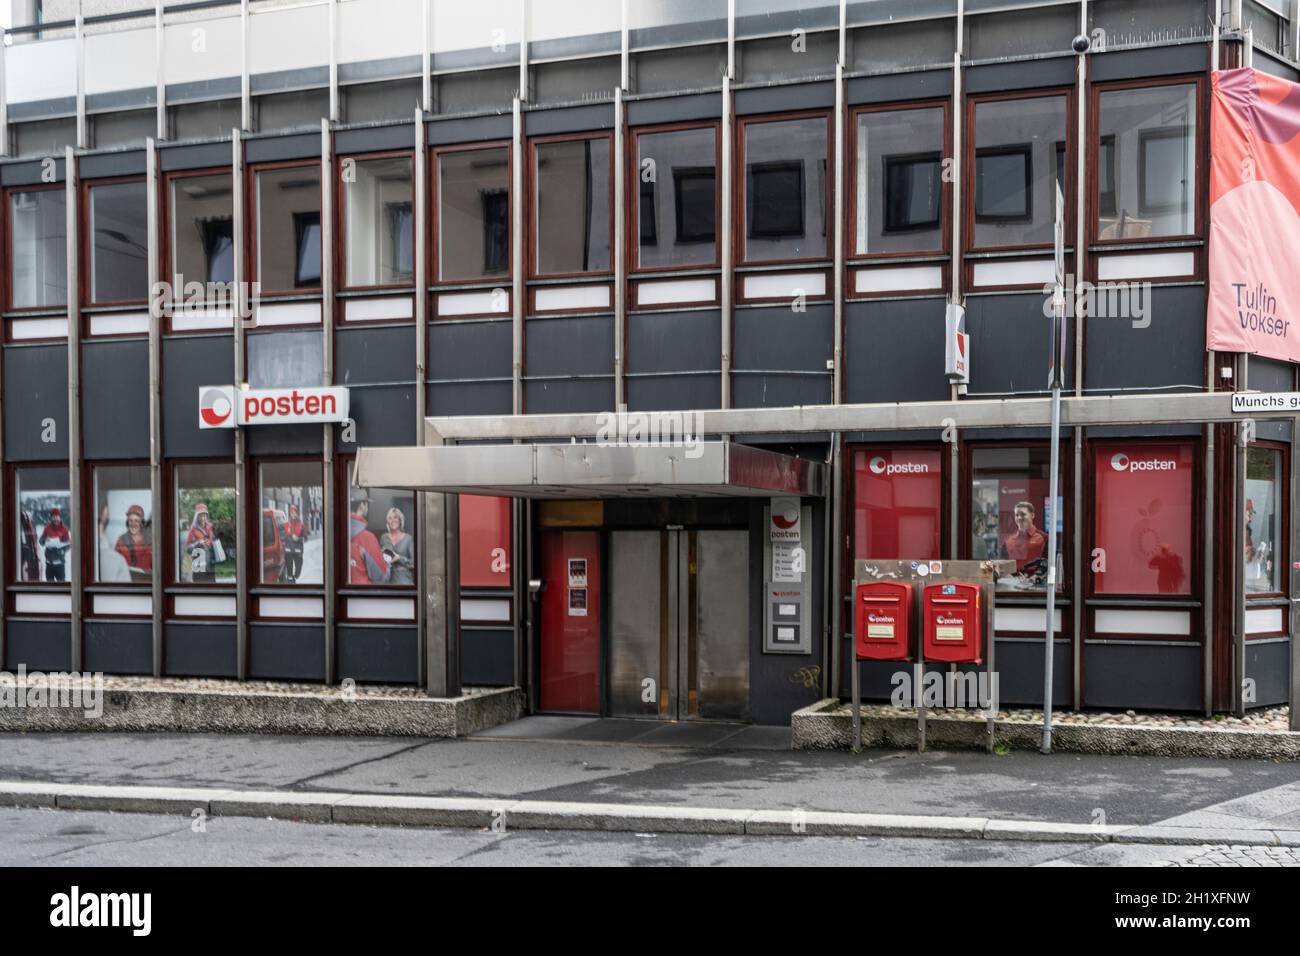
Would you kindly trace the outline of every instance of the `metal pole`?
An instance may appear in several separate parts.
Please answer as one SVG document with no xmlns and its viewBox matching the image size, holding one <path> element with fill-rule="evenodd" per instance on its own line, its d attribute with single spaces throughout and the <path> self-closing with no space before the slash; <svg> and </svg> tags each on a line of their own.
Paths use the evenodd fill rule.
<svg viewBox="0 0 1300 956">
<path fill-rule="evenodd" d="M 9 154 L 8 141 L 8 126 L 7 93 L 5 78 L 5 51 L 7 44 L 7 32 L 0 26 L 0 157 L 5 157 Z"/>
<path fill-rule="evenodd" d="M 524 206 L 526 201 L 524 190 L 526 153 L 522 120 L 521 99 L 516 96 L 513 101 L 512 156 L 512 297 L 512 410 L 515 415 L 523 414 L 523 394 L 522 379 L 524 356 L 524 301 L 526 294 L 525 279 L 525 229 Z"/>
<path fill-rule="evenodd" d="M 241 42 L 240 54 L 241 72 L 241 130 L 251 130 L 251 99 L 249 53 L 250 12 L 249 7 L 249 0 L 241 0 L 240 20 Z"/>
<path fill-rule="evenodd" d="M 156 0 L 154 25 L 155 31 L 155 56 L 156 60 L 155 81 L 155 89 L 156 139 L 161 140 L 166 139 L 167 130 L 166 113 L 165 59 L 165 39 L 164 0 Z"/>
<path fill-rule="evenodd" d="M 75 98 L 76 120 L 76 145 L 79 150 L 87 147 L 87 128 L 85 86 L 85 37 L 83 7 L 83 0 L 77 0 L 75 14 L 76 89 Z M 68 279 L 71 284 L 73 274 L 69 273 Z"/>
<path fill-rule="evenodd" d="M 162 675 L 164 643 L 163 639 L 164 617 L 163 572 L 161 559 L 164 530 L 163 513 L 161 414 L 161 353 L 162 299 L 153 293 L 161 279 L 160 262 L 159 158 L 155 140 L 149 137 L 146 141 L 147 232 L 149 299 L 149 382 L 151 511 L 155 552 L 151 572 L 152 649 L 152 672 L 155 677 Z"/>
<path fill-rule="evenodd" d="M 721 381 L 720 408 L 731 407 L 731 361 L 734 287 L 733 219 L 733 160 L 734 120 L 732 108 L 731 78 L 729 74 L 723 76 L 722 92 L 721 193 L 721 221 L 719 234 L 721 247 L 720 302 L 721 341 L 720 372 Z"/>
<path fill-rule="evenodd" d="M 1052 388 L 1052 409 L 1049 489 L 1051 512 L 1048 532 L 1048 570 L 1046 586 L 1046 611 L 1044 665 L 1044 719 L 1042 732 L 1041 753 L 1051 753 L 1054 633 L 1055 606 L 1057 575 L 1058 518 L 1060 519 L 1058 501 L 1060 453 L 1059 443 L 1060 433 L 1060 403 L 1061 395 L 1059 360 Z M 1059 330 L 1062 320 L 1058 306 L 1055 322 Z"/>
<path fill-rule="evenodd" d="M 337 580 L 335 517 L 337 506 L 335 467 L 335 427 L 329 423 L 322 426 L 323 458 L 322 546 L 323 562 L 323 614 L 325 649 L 325 683 L 330 686 L 337 681 L 337 662 L 336 658 Z M 334 186 L 332 133 L 329 120 L 321 118 L 321 156 L 320 160 L 322 245 L 321 252 L 321 308 L 323 343 L 323 384 L 333 385 L 335 373 L 335 331 L 333 253 L 332 243 L 334 216 Z"/>
<path fill-rule="evenodd" d="M 68 417 L 67 431 L 70 488 L 69 525 L 73 531 L 67 557 L 69 569 L 71 654 L 71 671 L 80 671 L 82 664 L 83 577 L 81 556 L 82 552 L 80 531 L 82 527 L 81 471 L 80 360 L 80 301 L 78 229 L 78 181 L 76 152 L 73 147 L 67 146 L 64 153 L 66 240 L 67 377 Z M 80 5 L 77 18 L 80 25 Z"/>
<path fill-rule="evenodd" d="M 426 372 L 428 357 L 428 323 L 429 279 L 425 271 L 426 256 L 424 250 L 426 227 L 425 218 L 428 166 L 428 137 L 422 113 L 417 109 L 415 127 L 415 202 L 417 210 L 415 268 L 415 378 L 416 445 L 424 445 L 425 431 L 423 416 L 428 414 Z M 423 569 L 427 566 L 429 538 L 427 532 L 427 496 L 417 493 L 414 497 L 416 534 L 417 566 L 420 570 L 416 620 L 419 635 L 417 657 L 421 675 L 425 675 L 428 663 L 426 642 L 424 638 L 428 613 L 428 578 Z"/>
<path fill-rule="evenodd" d="M 614 127 L 613 140 L 614 162 L 614 290 L 614 404 L 616 409 L 626 403 L 625 364 L 627 309 L 626 297 L 627 267 L 625 244 L 622 240 L 625 229 L 625 198 L 627 191 L 627 160 L 625 153 L 629 141 L 625 125 L 624 90 L 620 88 L 614 90 Z"/>
<path fill-rule="evenodd" d="M 1244 511 L 1248 442 L 1247 422 L 1240 422 L 1236 428 L 1235 471 L 1233 488 L 1232 535 L 1233 557 L 1232 566 L 1233 600 L 1233 709 L 1237 717 L 1244 717 L 1246 708 L 1244 696 L 1245 664 L 1245 563 L 1244 548 L 1245 544 Z M 1238 387 L 1242 389 L 1246 387 L 1242 373 L 1246 364 L 1244 354 L 1238 357 Z"/>
<path fill-rule="evenodd" d="M 340 100 L 338 76 L 337 25 L 339 0 L 329 0 L 328 21 L 329 75 L 329 121 L 336 123 L 340 121 Z"/>
<path fill-rule="evenodd" d="M 423 0 L 421 5 L 422 47 L 421 88 L 421 104 L 424 112 L 432 112 L 431 50 L 432 46 L 430 32 L 431 20 L 431 11 L 430 7 L 432 0 Z"/>
</svg>

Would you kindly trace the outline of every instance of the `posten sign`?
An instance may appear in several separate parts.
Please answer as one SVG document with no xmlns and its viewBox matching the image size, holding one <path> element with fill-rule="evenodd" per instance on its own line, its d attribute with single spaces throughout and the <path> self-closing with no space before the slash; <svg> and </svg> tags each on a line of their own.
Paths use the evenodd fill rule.
<svg viewBox="0 0 1300 956">
<path fill-rule="evenodd" d="M 199 391 L 199 429 L 232 428 L 240 426 L 308 423 L 335 423 L 348 421 L 349 416 L 349 390 L 345 387 L 304 387 L 265 389 L 240 389 L 233 386 L 200 386 Z"/>
</svg>

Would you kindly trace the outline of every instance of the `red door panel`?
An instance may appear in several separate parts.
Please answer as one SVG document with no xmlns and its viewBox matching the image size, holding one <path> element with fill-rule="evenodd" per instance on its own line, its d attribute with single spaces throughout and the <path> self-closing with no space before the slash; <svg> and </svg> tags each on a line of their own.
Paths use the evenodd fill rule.
<svg viewBox="0 0 1300 956">
<path fill-rule="evenodd" d="M 541 599 L 540 672 L 540 710 L 575 712 L 598 714 L 600 710 L 600 549 L 598 532 L 588 531 L 544 532 L 541 543 L 544 588 Z"/>
</svg>

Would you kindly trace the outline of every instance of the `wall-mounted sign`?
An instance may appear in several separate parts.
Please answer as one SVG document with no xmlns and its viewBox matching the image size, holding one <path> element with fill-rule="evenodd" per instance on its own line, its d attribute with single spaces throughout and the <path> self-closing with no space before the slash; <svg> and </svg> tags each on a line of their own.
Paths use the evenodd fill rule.
<svg viewBox="0 0 1300 956">
<path fill-rule="evenodd" d="M 1240 413 L 1286 411 L 1300 413 L 1300 392 L 1273 393 L 1237 392 L 1232 394 L 1232 413 Z"/>
<path fill-rule="evenodd" d="M 945 325 L 946 330 L 945 345 L 945 375 L 952 384 L 969 384 L 970 363 L 969 358 L 969 336 L 965 331 L 965 311 L 963 306 L 950 303 L 946 306 Z"/>
<path fill-rule="evenodd" d="M 239 426 L 308 423 L 334 423 L 347 421 L 349 417 L 349 389 L 345 387 L 305 387 L 262 389 L 240 389 L 233 386 L 200 386 L 199 391 L 199 429 L 232 428 Z"/>
</svg>

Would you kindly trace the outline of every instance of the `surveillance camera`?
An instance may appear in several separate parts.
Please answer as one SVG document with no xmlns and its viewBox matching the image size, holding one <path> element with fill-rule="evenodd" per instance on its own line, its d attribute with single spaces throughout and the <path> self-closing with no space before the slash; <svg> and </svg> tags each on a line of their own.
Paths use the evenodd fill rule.
<svg viewBox="0 0 1300 956">
<path fill-rule="evenodd" d="M 1085 53 L 1089 50 L 1091 41 L 1087 35 L 1081 34 L 1075 37 L 1072 42 L 1072 47 L 1075 52 L 1081 54 Z"/>
</svg>

